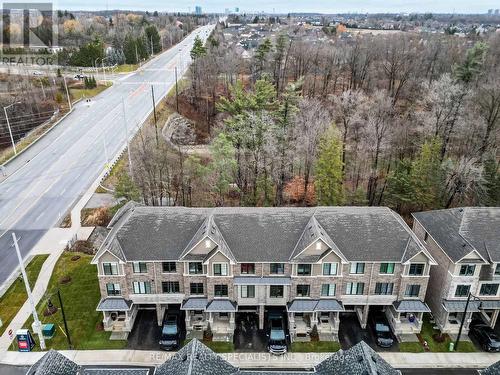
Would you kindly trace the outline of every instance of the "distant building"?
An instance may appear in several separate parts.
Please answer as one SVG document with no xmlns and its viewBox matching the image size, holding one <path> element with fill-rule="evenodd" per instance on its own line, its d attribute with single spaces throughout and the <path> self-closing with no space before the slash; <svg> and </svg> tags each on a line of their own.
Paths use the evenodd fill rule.
<svg viewBox="0 0 500 375">
<path fill-rule="evenodd" d="M 196 6 L 195 9 L 195 14 L 197 15 L 201 15 L 202 13 L 202 7 L 200 6 Z"/>
<path fill-rule="evenodd" d="M 495 15 L 499 15 L 500 13 L 500 9 L 495 9 L 494 13 Z"/>
<path fill-rule="evenodd" d="M 493 13 L 493 9 L 489 9 L 488 11 L 488 15 L 492 15 Z"/>
<path fill-rule="evenodd" d="M 239 13 L 240 9 L 239 11 L 239 7 L 235 7 L 235 13 Z"/>
</svg>

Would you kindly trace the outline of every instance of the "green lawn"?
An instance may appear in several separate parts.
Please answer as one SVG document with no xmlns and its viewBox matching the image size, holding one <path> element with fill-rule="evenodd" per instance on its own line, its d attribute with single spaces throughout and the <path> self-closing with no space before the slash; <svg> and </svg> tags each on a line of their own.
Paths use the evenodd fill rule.
<svg viewBox="0 0 500 375">
<path fill-rule="evenodd" d="M 0 328 L 0 335 L 2 335 L 14 317 L 27 299 L 27 295 L 24 282 L 20 276 L 8 289 L 2 297 L 0 297 L 0 318 L 4 324 Z M 35 255 L 26 268 L 26 271 L 28 278 L 31 289 L 35 284 L 39 273 L 43 264 L 48 257 L 48 253 L 43 255 Z"/>
<path fill-rule="evenodd" d="M 427 341 L 429 347 L 431 352 L 448 352 L 451 340 L 447 334 L 446 339 L 441 343 L 435 341 L 432 336 L 439 332 L 433 329 L 432 323 L 430 323 L 428 314 L 424 314 L 424 318 L 421 333 L 423 339 Z M 473 343 L 469 341 L 460 341 L 458 349 L 458 352 L 475 352 L 476 349 Z M 417 349 L 414 345 L 408 345 L 406 344 L 402 346 L 411 349 L 415 349 L 407 351 L 414 351 Z M 402 348 L 400 343 L 400 351 L 406 351 Z M 420 350 L 423 352 L 423 348 Z"/>
<path fill-rule="evenodd" d="M 140 65 L 136 64 L 121 64 L 123 65 L 119 65 L 114 69 L 111 71 L 114 73 L 127 73 L 135 71 L 138 67 Z"/>
<path fill-rule="evenodd" d="M 417 353 L 424 352 L 424 350 L 421 344 L 417 341 L 418 342 L 403 342 L 399 343 L 399 348 L 401 352 L 406 352 Z"/>
<path fill-rule="evenodd" d="M 102 313 L 94 311 L 100 299 L 96 265 L 90 265 L 92 256 L 81 253 L 64 252 L 56 264 L 54 271 L 49 284 L 48 291 L 51 295 L 52 304 L 59 307 L 59 303 L 56 292 L 59 286 L 62 297 L 69 330 L 74 349 L 120 349 L 126 347 L 126 341 L 109 341 L 110 332 L 96 329 L 102 319 Z M 60 309 L 53 315 L 44 318 L 43 313 L 48 302 L 44 298 L 37 307 L 42 324 L 47 323 L 54 323 L 56 327 L 56 334 L 52 339 L 46 340 L 47 348 L 58 349 L 69 349 L 64 331 L 64 326 Z M 71 281 L 66 284 L 60 284 L 59 280 L 66 275 L 71 276 Z M 32 317 L 24 325 L 25 329 L 31 327 Z M 80 259 L 76 261 L 70 260 L 75 255 L 80 255 Z M 39 350 L 38 342 L 34 350 Z M 38 341 L 36 334 L 34 339 Z"/>
<path fill-rule="evenodd" d="M 311 341 L 312 342 L 293 342 L 291 346 L 291 352 L 307 353 L 308 352 L 337 352 L 340 348 L 340 343 L 333 341 L 319 341 L 315 342 Z"/>
<path fill-rule="evenodd" d="M 202 343 L 208 347 L 216 353 L 230 353 L 234 352 L 234 346 L 232 342 L 207 341 L 202 340 Z M 187 339 L 183 342 L 182 346 L 184 346 L 189 343 L 192 339 Z"/>
</svg>

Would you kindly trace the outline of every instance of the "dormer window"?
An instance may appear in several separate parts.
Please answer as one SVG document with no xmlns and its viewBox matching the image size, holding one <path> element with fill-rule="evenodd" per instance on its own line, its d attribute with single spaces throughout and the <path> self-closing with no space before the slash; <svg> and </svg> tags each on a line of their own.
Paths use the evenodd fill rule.
<svg viewBox="0 0 500 375">
<path fill-rule="evenodd" d="M 461 265 L 459 273 L 460 276 L 473 276 L 475 272 L 475 265 Z"/>
</svg>

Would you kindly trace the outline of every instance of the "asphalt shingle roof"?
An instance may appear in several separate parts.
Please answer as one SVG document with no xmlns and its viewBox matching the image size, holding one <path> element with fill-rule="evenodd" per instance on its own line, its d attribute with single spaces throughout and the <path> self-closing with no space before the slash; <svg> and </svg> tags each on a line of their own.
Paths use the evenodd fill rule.
<svg viewBox="0 0 500 375">
<path fill-rule="evenodd" d="M 443 300 L 443 306 L 447 312 L 464 312 L 467 301 L 463 300 Z M 469 312 L 478 312 L 479 310 L 480 303 L 479 301 L 471 300 L 467 308 Z"/>
<path fill-rule="evenodd" d="M 397 312 L 430 312 L 430 310 L 428 306 L 423 302 L 419 300 L 403 300 L 399 301 L 396 301 L 392 304 Z"/>
<path fill-rule="evenodd" d="M 183 301 L 181 308 L 183 310 L 205 310 L 206 307 L 208 302 L 208 299 L 204 297 L 192 297 L 194 298 L 189 298 Z"/>
<path fill-rule="evenodd" d="M 422 225 L 425 229 L 446 253 L 452 261 L 457 262 L 472 251 L 476 250 L 485 260 L 493 262 L 500 262 L 500 207 L 467 207 L 414 213 L 412 214 Z"/>
<path fill-rule="evenodd" d="M 98 307 L 97 305 L 96 311 L 129 311 L 132 304 L 132 301 L 126 300 L 124 298 L 120 297 L 108 297 L 110 298 L 105 298 L 99 302 Z"/>
<path fill-rule="evenodd" d="M 480 372 L 481 375 L 499 375 L 500 373 L 500 361 L 499 361 L 495 363 L 481 371 Z"/>
<path fill-rule="evenodd" d="M 404 256 L 423 248 L 421 244 L 416 242 L 409 229 L 399 216 L 389 209 L 381 207 L 327 207 L 305 208 L 288 207 L 274 208 L 254 208 L 248 207 L 224 208 L 144 207 L 133 206 L 116 224 L 120 228 L 113 228 L 114 234 L 105 244 L 119 250 L 127 261 L 144 260 L 168 261 L 177 260 L 191 246 L 202 238 L 212 228 L 211 238 L 219 244 L 218 249 L 231 258 L 239 262 L 287 262 L 300 245 L 310 242 L 301 239 L 306 232 L 315 238 L 319 236 L 335 251 L 350 261 L 387 261 L 400 262 Z"/>
<path fill-rule="evenodd" d="M 207 305 L 206 310 L 208 312 L 235 312 L 236 310 L 236 304 L 231 301 L 227 299 L 214 299 Z"/>
<path fill-rule="evenodd" d="M 239 370 L 230 364 L 196 339 L 194 339 L 181 349 L 170 359 L 156 369 L 155 375 L 230 375 L 235 373 Z"/>
<path fill-rule="evenodd" d="M 78 365 L 63 355 L 54 350 L 50 350 L 31 367 L 27 374 L 28 375 L 75 375 L 78 370 Z"/>
</svg>

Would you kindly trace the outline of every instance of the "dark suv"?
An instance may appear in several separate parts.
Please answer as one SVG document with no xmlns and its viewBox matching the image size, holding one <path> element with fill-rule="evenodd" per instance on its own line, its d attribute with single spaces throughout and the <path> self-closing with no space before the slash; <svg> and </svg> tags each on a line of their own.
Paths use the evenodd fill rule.
<svg viewBox="0 0 500 375">
<path fill-rule="evenodd" d="M 287 353 L 287 343 L 285 331 L 285 323 L 282 315 L 278 313 L 270 313 L 268 321 L 268 351 L 272 354 L 277 355 L 281 355 Z"/>
<path fill-rule="evenodd" d="M 159 342 L 161 349 L 166 350 L 174 350 L 180 347 L 180 314 L 170 312 L 166 312 L 164 318 L 162 327 L 161 338 Z"/>
<path fill-rule="evenodd" d="M 381 314 L 373 314 L 371 317 L 371 326 L 374 332 L 376 339 L 376 344 L 384 348 L 389 348 L 393 345 L 394 339 L 390 327 L 387 322 L 384 316 L 380 313 Z"/>
<path fill-rule="evenodd" d="M 500 352 L 500 339 L 493 329 L 487 325 L 483 323 L 475 323 L 470 329 L 469 334 L 477 339 L 483 349 L 484 350 L 490 352 Z"/>
</svg>

